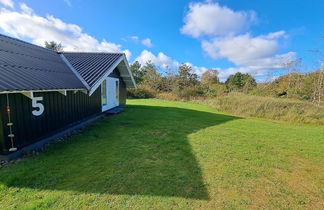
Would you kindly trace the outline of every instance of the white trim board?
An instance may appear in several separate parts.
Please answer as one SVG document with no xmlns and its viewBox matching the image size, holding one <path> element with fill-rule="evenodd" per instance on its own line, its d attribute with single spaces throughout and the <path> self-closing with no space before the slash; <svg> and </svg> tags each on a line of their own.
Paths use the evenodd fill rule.
<svg viewBox="0 0 324 210">
<path fill-rule="evenodd" d="M 79 89 L 56 89 L 40 90 L 35 90 L 37 89 L 31 90 L 18 90 L 8 91 L 4 91 L 0 92 L 0 94 L 6 94 L 17 93 L 32 92 L 55 92 L 70 91 L 81 91 L 83 92 L 88 90 L 84 88 L 83 89 L 77 88 Z"/>
<path fill-rule="evenodd" d="M 106 95 L 106 103 L 104 106 L 102 103 L 103 96 L 101 91 L 101 106 L 102 112 L 104 112 L 115 107 L 119 106 L 119 85 L 120 81 L 119 78 L 108 77 L 102 82 L 106 81 L 106 91 L 105 89 Z M 118 82 L 118 86 L 116 86 L 116 82 Z M 118 100 L 116 100 L 117 96 L 118 96 Z M 118 94 L 117 93 L 118 90 Z M 101 89 L 102 91 L 102 88 Z"/>
<path fill-rule="evenodd" d="M 126 76 L 132 80 L 126 79 L 125 80 L 126 81 L 131 81 L 135 88 L 137 87 L 135 81 L 131 72 L 130 69 L 128 62 L 124 53 L 114 64 L 114 65 L 110 67 L 106 73 L 101 77 L 101 79 L 96 82 L 95 85 L 92 86 L 89 91 L 89 95 L 90 97 L 101 84 L 105 78 L 109 76 L 110 72 L 111 74 L 115 68 L 123 61 L 126 68 L 129 74 L 129 75 Z M 123 78 L 121 74 L 122 79 L 124 80 L 124 78 Z M 124 74 L 123 76 L 125 76 Z"/>
<path fill-rule="evenodd" d="M 127 60 L 125 54 L 124 56 L 124 62 L 128 71 L 131 78 L 132 82 L 134 86 L 134 88 L 137 88 L 137 86 L 132 74 Z"/>
<path fill-rule="evenodd" d="M 90 90 L 90 86 L 87 83 L 83 78 L 75 69 L 66 58 L 61 52 L 60 56 L 65 63 L 72 71 L 82 83 L 88 90 Z"/>
<path fill-rule="evenodd" d="M 109 74 L 113 72 L 113 71 L 119 64 L 124 58 L 125 54 L 124 56 L 120 57 L 107 71 L 101 78 L 101 79 L 96 82 L 90 89 L 89 91 L 89 95 L 90 97 L 101 84 L 106 78 Z"/>
</svg>

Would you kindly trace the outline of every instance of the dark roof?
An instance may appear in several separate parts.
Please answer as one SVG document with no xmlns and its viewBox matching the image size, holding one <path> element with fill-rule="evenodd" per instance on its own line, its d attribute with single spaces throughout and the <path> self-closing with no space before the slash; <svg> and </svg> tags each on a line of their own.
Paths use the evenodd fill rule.
<svg viewBox="0 0 324 210">
<path fill-rule="evenodd" d="M 64 52 L 63 55 L 73 67 L 81 76 L 87 84 L 88 84 L 90 88 L 94 86 L 107 72 L 111 67 L 117 64 L 117 61 L 124 58 L 124 53 L 93 53 L 71 52 Z"/>
<path fill-rule="evenodd" d="M 0 34 L 0 92 L 11 91 L 53 90 L 65 89 L 88 89 L 91 94 L 100 84 L 103 79 L 116 68 L 117 68 L 121 76 L 127 87 L 136 87 L 134 79 L 131 73 L 124 53 L 99 53 L 77 52 L 67 52 L 61 53 L 35 45 L 13 38 L 5 36 Z"/>
<path fill-rule="evenodd" d="M 57 52 L 22 41 L 2 35 L 0 33 L 0 91 L 29 90 L 41 90 L 64 89 L 83 89 L 87 88 L 83 84 L 65 63 Z"/>
</svg>

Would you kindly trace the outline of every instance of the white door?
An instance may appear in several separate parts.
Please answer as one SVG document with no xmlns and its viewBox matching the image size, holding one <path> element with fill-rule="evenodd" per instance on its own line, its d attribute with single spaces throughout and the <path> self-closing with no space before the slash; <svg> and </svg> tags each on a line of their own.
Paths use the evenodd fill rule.
<svg viewBox="0 0 324 210">
<path fill-rule="evenodd" d="M 103 82 L 101 86 L 101 93 L 102 111 L 106 111 L 113 108 L 117 106 L 119 106 L 119 79 L 115 78 L 107 77 Z"/>
</svg>

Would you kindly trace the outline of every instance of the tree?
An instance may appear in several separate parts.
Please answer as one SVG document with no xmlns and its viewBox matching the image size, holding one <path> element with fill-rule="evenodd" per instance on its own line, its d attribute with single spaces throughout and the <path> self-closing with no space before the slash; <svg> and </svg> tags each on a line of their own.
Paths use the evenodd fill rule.
<svg viewBox="0 0 324 210">
<path fill-rule="evenodd" d="M 162 82 L 162 78 L 155 65 L 150 61 L 149 61 L 141 68 L 141 72 L 143 73 L 143 78 L 142 82 L 145 86 L 146 85 L 156 91 L 160 91 L 162 87 L 161 88 Z"/>
<path fill-rule="evenodd" d="M 176 90 L 178 89 L 178 85 L 177 80 L 178 82 L 178 77 L 177 73 L 176 73 L 172 71 L 167 71 L 169 72 L 166 72 L 162 79 L 163 83 L 162 81 L 162 91 L 169 92 L 174 91 L 172 90 Z"/>
<path fill-rule="evenodd" d="M 179 66 L 178 70 L 177 79 L 176 77 L 177 87 L 180 91 L 181 90 L 188 87 L 195 86 L 198 82 L 198 75 L 194 73 L 192 73 L 192 67 L 186 64 L 183 64 Z"/>
<path fill-rule="evenodd" d="M 247 93 L 257 87 L 257 84 L 255 80 L 252 76 L 247 74 L 249 76 L 246 76 L 245 81 L 245 83 L 243 87 L 243 92 Z"/>
<path fill-rule="evenodd" d="M 235 90 L 243 90 L 244 87 L 244 90 L 253 88 L 257 86 L 255 79 L 249 74 L 244 74 L 240 72 L 235 73 L 237 74 L 231 75 L 229 77 L 225 83 L 227 87 L 230 91 Z"/>
<path fill-rule="evenodd" d="M 57 43 L 54 41 L 49 41 L 51 42 L 45 41 L 45 48 L 51 49 L 56 51 L 59 52 L 63 50 L 61 43 Z"/>
<path fill-rule="evenodd" d="M 297 95 L 301 87 L 301 76 L 300 71 L 302 58 L 291 58 L 284 63 L 283 62 L 283 67 L 287 69 L 288 70 L 288 74 L 286 75 L 289 75 L 288 79 L 288 86 L 290 90 L 289 92 L 286 92 L 290 95 Z"/>
<path fill-rule="evenodd" d="M 313 102 L 318 103 L 316 104 L 321 105 L 321 101 L 324 94 L 324 69 L 322 69 L 323 67 L 315 73 L 319 76 L 317 76 L 317 82 L 316 80 L 313 96 Z"/>
<path fill-rule="evenodd" d="M 210 85 L 217 84 L 219 83 L 218 72 L 216 69 L 208 69 L 207 71 L 202 74 L 201 80 L 202 84 L 206 85 Z"/>
<path fill-rule="evenodd" d="M 292 73 L 282 75 L 272 82 L 269 87 L 274 94 L 274 95 L 281 96 L 285 96 L 291 98 L 296 98 L 304 100 L 309 100 L 311 99 L 315 89 L 315 85 L 319 74 L 317 72 L 313 72 L 304 74 L 294 72 Z"/>
<path fill-rule="evenodd" d="M 141 69 L 141 64 L 137 61 L 134 62 L 134 63 L 130 65 L 130 69 L 134 77 L 136 83 L 138 83 L 138 84 L 142 82 L 143 80 L 144 73 Z"/>
</svg>

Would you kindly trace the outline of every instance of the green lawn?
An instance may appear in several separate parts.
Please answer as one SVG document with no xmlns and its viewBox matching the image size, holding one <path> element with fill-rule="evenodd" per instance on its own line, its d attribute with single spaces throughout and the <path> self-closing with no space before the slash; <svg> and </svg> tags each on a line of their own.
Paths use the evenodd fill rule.
<svg viewBox="0 0 324 210">
<path fill-rule="evenodd" d="M 299 208 L 324 209 L 324 126 L 297 125 L 250 118 L 241 118 L 222 113 L 206 106 L 192 103 L 151 99 L 149 100 L 128 100 L 129 107 L 121 114 L 104 118 L 89 126 L 82 132 L 74 135 L 65 141 L 54 144 L 47 150 L 39 155 L 14 162 L 0 169 L 0 209 L 24 208 L 28 209 L 51 208 L 57 209 L 64 208 L 72 209 L 91 208 L 179 209 L 249 208 L 266 209 L 280 208 L 293 209 Z"/>
</svg>

